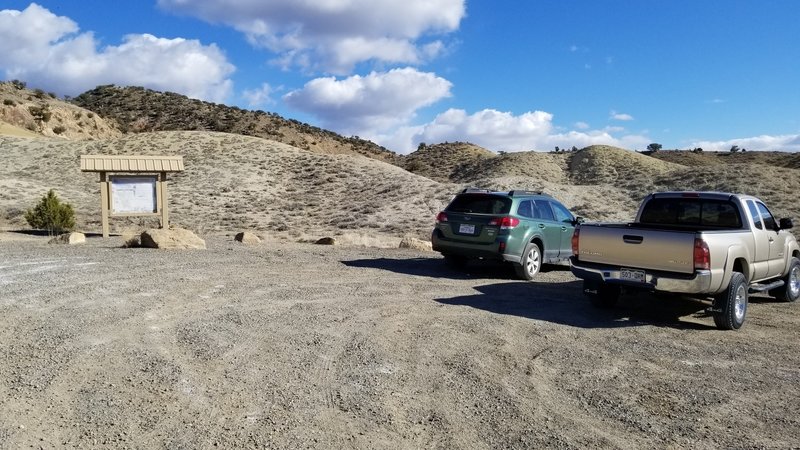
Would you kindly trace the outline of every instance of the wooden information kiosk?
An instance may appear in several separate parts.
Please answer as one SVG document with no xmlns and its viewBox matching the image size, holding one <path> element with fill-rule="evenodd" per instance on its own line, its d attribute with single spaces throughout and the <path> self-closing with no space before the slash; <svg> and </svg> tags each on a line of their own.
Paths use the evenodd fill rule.
<svg viewBox="0 0 800 450">
<path fill-rule="evenodd" d="M 160 228 L 169 228 L 169 218 L 167 198 L 167 172 L 182 172 L 184 168 L 182 156 L 129 156 L 107 155 L 81 155 L 81 172 L 99 172 L 103 237 L 109 237 L 109 217 L 143 216 L 160 217 Z"/>
</svg>

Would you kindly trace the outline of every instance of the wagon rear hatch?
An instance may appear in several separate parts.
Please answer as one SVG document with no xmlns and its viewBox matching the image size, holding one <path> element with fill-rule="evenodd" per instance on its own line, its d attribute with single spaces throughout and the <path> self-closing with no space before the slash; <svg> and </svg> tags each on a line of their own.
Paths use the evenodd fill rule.
<svg viewBox="0 0 800 450">
<path fill-rule="evenodd" d="M 437 218 L 438 227 L 447 239 L 473 243 L 493 243 L 504 224 L 510 220 L 508 216 L 513 201 L 505 196 L 481 193 L 459 194 Z"/>
</svg>

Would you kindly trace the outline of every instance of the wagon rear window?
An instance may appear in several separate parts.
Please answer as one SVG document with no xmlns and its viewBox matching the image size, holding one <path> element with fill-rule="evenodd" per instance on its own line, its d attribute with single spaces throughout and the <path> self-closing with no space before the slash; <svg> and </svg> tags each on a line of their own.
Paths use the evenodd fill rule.
<svg viewBox="0 0 800 450">
<path fill-rule="evenodd" d="M 510 210 L 512 201 L 508 198 L 485 194 L 463 194 L 458 196 L 447 206 L 446 211 L 483 214 L 508 214 Z"/>
</svg>

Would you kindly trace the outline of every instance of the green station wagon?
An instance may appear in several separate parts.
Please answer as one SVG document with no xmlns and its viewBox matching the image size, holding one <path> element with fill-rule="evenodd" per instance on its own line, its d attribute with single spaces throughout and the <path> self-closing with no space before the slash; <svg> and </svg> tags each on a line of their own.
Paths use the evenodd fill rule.
<svg viewBox="0 0 800 450">
<path fill-rule="evenodd" d="M 541 268 L 542 263 L 557 263 L 567 261 L 572 254 L 571 241 L 575 225 L 583 221 L 581 217 L 576 218 L 569 210 L 551 196 L 540 192 L 516 190 L 505 192 L 496 192 L 480 189 L 468 188 L 459 193 L 444 210 L 437 215 L 435 228 L 432 233 L 432 248 L 443 255 L 446 263 L 461 268 L 469 259 L 489 259 L 511 262 L 521 280 L 532 280 Z"/>
</svg>

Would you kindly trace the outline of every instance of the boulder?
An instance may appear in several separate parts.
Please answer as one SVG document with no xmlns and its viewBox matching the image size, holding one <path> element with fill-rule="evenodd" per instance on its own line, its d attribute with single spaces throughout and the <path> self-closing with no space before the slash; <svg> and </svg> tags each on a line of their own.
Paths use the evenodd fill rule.
<svg viewBox="0 0 800 450">
<path fill-rule="evenodd" d="M 141 235 L 140 243 L 142 247 L 165 249 L 206 249 L 205 241 L 189 230 L 178 228 L 171 228 L 169 229 L 152 229 L 144 231 Z"/>
<path fill-rule="evenodd" d="M 405 248 L 417 250 L 422 251 L 432 251 L 432 245 L 430 241 L 426 241 L 419 239 L 411 237 L 404 237 L 399 244 L 399 248 Z"/>
<path fill-rule="evenodd" d="M 246 231 L 236 234 L 234 238 L 236 242 L 240 242 L 244 244 L 252 245 L 260 243 L 261 239 L 256 235 L 251 232 Z"/>
<path fill-rule="evenodd" d="M 325 237 L 318 239 L 315 243 L 315 244 L 322 245 L 335 245 L 335 239 L 332 237 Z"/>
<path fill-rule="evenodd" d="M 67 244 L 71 245 L 76 244 L 82 244 L 86 242 L 86 238 L 83 233 L 75 232 L 71 232 L 58 235 L 52 238 L 49 242 L 51 244 Z"/>
</svg>

